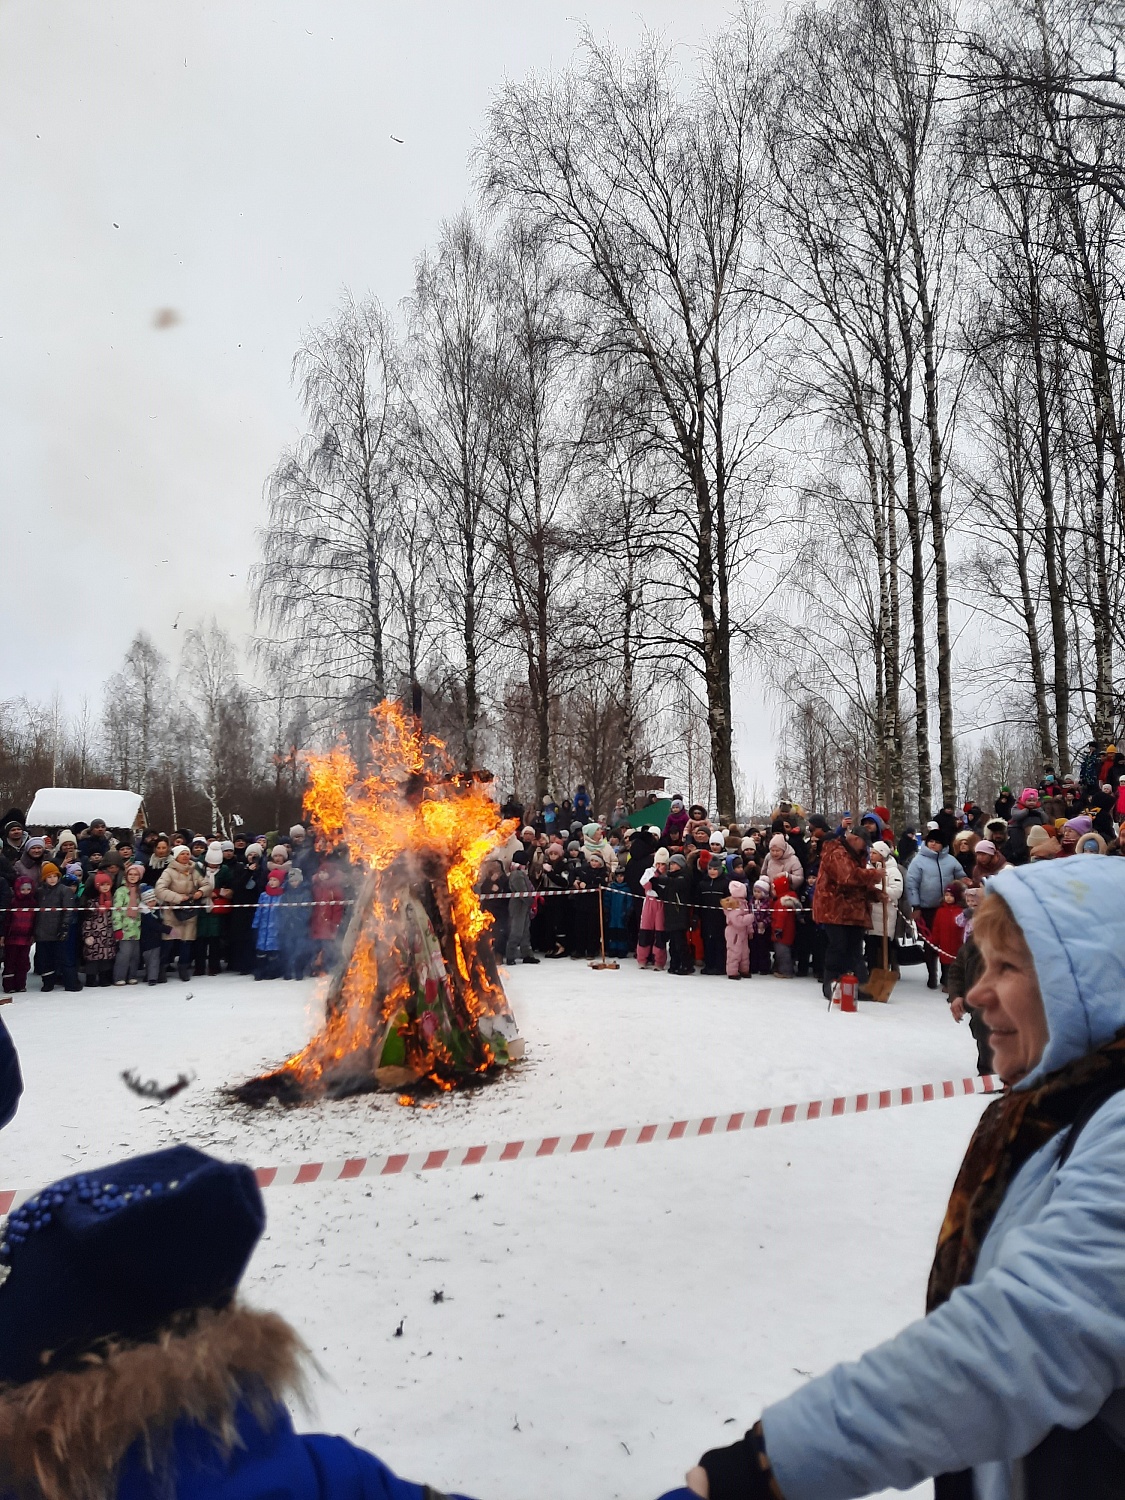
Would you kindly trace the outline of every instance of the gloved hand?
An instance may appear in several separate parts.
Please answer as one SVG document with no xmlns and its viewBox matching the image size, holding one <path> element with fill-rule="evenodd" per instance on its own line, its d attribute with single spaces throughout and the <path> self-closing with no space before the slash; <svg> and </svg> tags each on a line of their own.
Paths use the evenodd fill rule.
<svg viewBox="0 0 1125 1500">
<path fill-rule="evenodd" d="M 699 1462 L 707 1475 L 709 1500 L 784 1500 L 766 1453 L 761 1425 L 757 1423 L 738 1443 L 705 1453 Z"/>
</svg>

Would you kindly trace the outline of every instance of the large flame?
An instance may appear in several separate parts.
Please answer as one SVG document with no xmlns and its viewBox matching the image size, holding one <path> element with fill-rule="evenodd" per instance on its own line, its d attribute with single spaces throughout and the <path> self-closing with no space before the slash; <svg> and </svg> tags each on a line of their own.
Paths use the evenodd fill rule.
<svg viewBox="0 0 1125 1500">
<path fill-rule="evenodd" d="M 443 1089 L 514 1058 L 522 1052 L 487 939 L 491 916 L 482 909 L 474 888 L 482 861 L 517 825 L 499 819 L 497 807 L 477 776 L 456 773 L 441 741 L 427 736 L 397 703 L 383 702 L 372 713 L 369 765 L 362 775 L 346 748 L 309 757 L 305 810 L 317 833 L 331 849 L 346 844 L 354 866 L 366 873 L 344 942 L 341 970 L 330 987 L 324 1026 L 306 1047 L 258 1085 L 274 1085 L 274 1095 L 304 1096 L 363 1087 L 401 1088 L 425 1079 Z"/>
</svg>

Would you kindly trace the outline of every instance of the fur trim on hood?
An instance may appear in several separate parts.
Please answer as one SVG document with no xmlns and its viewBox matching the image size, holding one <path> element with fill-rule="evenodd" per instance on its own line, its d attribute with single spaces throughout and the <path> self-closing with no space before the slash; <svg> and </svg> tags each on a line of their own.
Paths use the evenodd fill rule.
<svg viewBox="0 0 1125 1500">
<path fill-rule="evenodd" d="M 201 1311 L 182 1333 L 166 1327 L 152 1342 L 111 1345 L 84 1357 L 80 1366 L 58 1371 L 22 1385 L 0 1387 L 0 1491 L 38 1500 L 113 1500 L 118 1467 L 136 1442 L 144 1442 L 150 1467 L 158 1469 L 177 1423 L 186 1420 L 209 1430 L 228 1453 L 237 1440 L 234 1416 L 240 1404 L 247 1403 L 261 1420 L 288 1394 L 303 1395 L 302 1363 L 309 1356 L 299 1337 L 279 1315 L 234 1305 L 220 1311 Z"/>
</svg>

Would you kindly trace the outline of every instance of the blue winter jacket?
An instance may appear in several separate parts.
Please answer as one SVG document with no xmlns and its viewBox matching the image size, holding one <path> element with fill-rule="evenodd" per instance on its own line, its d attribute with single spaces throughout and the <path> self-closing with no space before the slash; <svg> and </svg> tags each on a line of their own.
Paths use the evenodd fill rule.
<svg viewBox="0 0 1125 1500">
<path fill-rule="evenodd" d="M 278 951 L 280 947 L 279 907 L 281 900 L 281 895 L 271 896 L 263 890 L 259 897 L 252 924 L 256 937 L 255 941 L 256 951 L 264 953 Z"/>
<path fill-rule="evenodd" d="M 1012 1500 L 1022 1492 L 1019 1462 L 1057 1425 L 1076 1430 L 1098 1416 L 1125 1440 L 1125 1233 L 1125 1092 L 1105 1102 L 1082 1131 L 1064 1167 L 1057 1164 L 1068 1132 L 1059 1133 L 1017 1172 L 984 1241 L 971 1284 L 957 1288 L 943 1306 L 853 1363 L 841 1364 L 762 1413 L 766 1446 L 786 1500 L 846 1500 L 890 1488 L 907 1488 L 937 1474 L 973 1468 L 976 1500 Z M 1004 870 L 989 883 L 1010 905 L 1033 953 L 1049 1025 L 1049 1041 L 1039 1066 L 1017 1087 L 1024 1088 L 1109 1041 L 1125 1023 L 1125 860 L 1091 856 Z"/>
<path fill-rule="evenodd" d="M 246 1409 L 240 1410 L 237 1420 L 240 1442 L 228 1456 L 221 1455 L 212 1436 L 199 1427 L 183 1423 L 176 1430 L 170 1464 L 153 1472 L 147 1468 L 141 1442 L 127 1454 L 120 1472 L 116 1500 L 197 1500 L 442 1500 L 426 1487 L 399 1479 L 380 1460 L 339 1437 L 295 1434 L 287 1412 L 279 1405 L 274 1424 L 264 1429 Z"/>
<path fill-rule="evenodd" d="M 946 850 L 935 852 L 924 844 L 910 863 L 906 871 L 905 888 L 907 898 L 911 908 L 933 908 L 941 906 L 945 889 L 952 881 L 965 879 L 965 871 L 959 861 Z"/>
</svg>

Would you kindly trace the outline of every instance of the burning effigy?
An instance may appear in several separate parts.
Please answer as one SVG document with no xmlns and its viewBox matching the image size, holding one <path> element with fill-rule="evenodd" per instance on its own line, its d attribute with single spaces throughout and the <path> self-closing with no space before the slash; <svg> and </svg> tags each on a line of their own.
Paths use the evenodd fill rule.
<svg viewBox="0 0 1125 1500">
<path fill-rule="evenodd" d="M 372 713 L 369 763 L 362 772 L 343 747 L 310 759 L 305 811 L 328 848 L 345 845 L 362 879 L 342 943 L 340 961 L 329 983 L 323 1027 L 302 1050 L 271 1072 L 239 1085 L 230 1092 L 237 1101 L 260 1106 L 273 1100 L 291 1104 L 376 1090 L 449 1089 L 487 1077 L 523 1056 L 523 1045 L 502 986 L 488 934 L 491 917 L 482 910 L 474 887 L 482 860 L 515 826 L 502 822 L 481 774 L 455 772 L 441 741 L 424 735 L 419 722 L 395 703 L 383 702 Z"/>
</svg>

